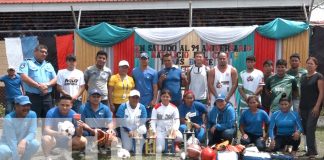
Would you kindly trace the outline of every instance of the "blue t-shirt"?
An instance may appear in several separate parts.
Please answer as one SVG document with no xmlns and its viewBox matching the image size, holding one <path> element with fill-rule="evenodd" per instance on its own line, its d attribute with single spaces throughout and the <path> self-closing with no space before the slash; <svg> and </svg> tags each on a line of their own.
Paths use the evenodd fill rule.
<svg viewBox="0 0 324 160">
<path fill-rule="evenodd" d="M 0 78 L 0 81 L 4 82 L 5 86 L 5 89 L 6 99 L 10 101 L 14 101 L 14 98 L 22 94 L 21 90 L 22 82 L 21 78 L 17 73 L 14 78 L 10 79 L 8 75 L 5 75 Z"/>
<path fill-rule="evenodd" d="M 116 113 L 116 116 L 118 119 L 119 124 L 123 126 L 122 127 L 126 128 L 126 130 L 130 131 L 135 129 L 139 126 L 136 125 L 141 125 L 145 124 L 147 116 L 146 107 L 143 105 L 139 103 L 135 109 L 133 109 L 129 106 L 129 102 L 127 102 L 120 105 Z M 138 123 L 140 124 L 135 124 Z"/>
<path fill-rule="evenodd" d="M 159 79 L 162 74 L 166 74 L 167 76 L 167 78 L 163 81 L 162 85 L 161 90 L 166 89 L 168 89 L 171 93 L 172 98 L 171 101 L 176 102 L 181 102 L 181 73 L 182 71 L 180 69 L 173 67 L 170 68 L 165 68 L 162 70 L 158 72 L 158 77 Z"/>
<path fill-rule="evenodd" d="M 268 124 L 270 120 L 267 114 L 264 110 L 258 109 L 256 113 L 254 114 L 252 113 L 250 109 L 244 111 L 241 116 L 240 119 L 240 125 L 244 125 L 244 131 L 251 134 L 259 136 L 262 136 L 263 134 L 263 129 L 262 131 L 263 123 L 264 123 Z"/>
<path fill-rule="evenodd" d="M 137 67 L 133 69 L 132 74 L 133 77 L 135 82 L 135 89 L 139 91 L 141 95 L 140 102 L 142 104 L 145 106 L 148 106 L 152 100 L 154 95 L 153 92 L 153 85 L 157 85 L 158 79 L 157 71 L 156 71 L 150 67 L 149 67 L 143 71 L 142 71 L 140 67 Z"/>
<path fill-rule="evenodd" d="M 45 126 L 51 126 L 51 129 L 57 131 L 58 129 L 58 123 L 60 122 L 69 121 L 73 123 L 73 116 L 77 113 L 73 110 L 71 108 L 67 115 L 63 115 L 59 112 L 59 108 L 56 106 L 55 106 L 48 111 L 46 115 Z M 76 127 L 77 127 L 75 122 L 74 125 Z"/>
<path fill-rule="evenodd" d="M 269 128 L 269 137 L 272 139 L 274 139 L 275 135 L 287 136 L 291 135 L 296 131 L 298 130 L 301 134 L 303 131 L 301 121 L 299 116 L 297 112 L 290 111 L 288 112 L 283 112 L 280 110 L 278 111 L 277 111 L 271 116 Z M 276 127 L 277 132 L 275 134 L 274 132 L 274 128 Z"/>
<path fill-rule="evenodd" d="M 191 122 L 201 125 L 203 124 L 203 122 L 202 115 L 207 113 L 207 109 L 205 105 L 199 102 L 195 101 L 194 101 L 191 107 L 186 106 L 183 102 L 179 107 L 179 110 L 180 118 L 185 118 L 186 114 L 189 112 L 193 113 L 190 117 Z"/>
<path fill-rule="evenodd" d="M 100 103 L 98 108 L 95 112 L 91 107 L 91 106 L 89 102 L 87 102 L 80 107 L 80 111 L 79 112 L 81 115 L 81 120 L 87 124 L 92 128 L 107 128 L 108 122 L 109 124 L 112 120 L 112 113 L 107 105 Z"/>
<path fill-rule="evenodd" d="M 0 142 L 5 144 L 8 145 L 12 153 L 12 159 L 20 159 L 18 153 L 17 144 L 23 139 L 25 139 L 28 143 L 36 138 L 37 124 L 37 116 L 35 112 L 33 111 L 29 111 L 25 118 L 16 118 L 16 112 L 14 111 L 6 115 L 4 119 L 3 132 Z"/>
<path fill-rule="evenodd" d="M 234 108 L 231 103 L 227 103 L 224 109 L 223 110 L 219 110 L 215 105 L 209 113 L 208 116 L 208 128 L 215 126 L 217 131 L 223 131 L 227 129 L 233 129 L 235 125 L 235 113 Z"/>
</svg>

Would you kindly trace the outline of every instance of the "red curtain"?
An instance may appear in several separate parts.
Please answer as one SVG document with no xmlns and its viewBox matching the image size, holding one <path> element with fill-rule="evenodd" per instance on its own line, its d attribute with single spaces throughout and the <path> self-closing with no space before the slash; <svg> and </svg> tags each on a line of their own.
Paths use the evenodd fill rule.
<svg viewBox="0 0 324 160">
<path fill-rule="evenodd" d="M 67 34 L 69 35 L 57 36 L 55 37 L 56 41 L 57 57 L 58 69 L 63 69 L 67 67 L 66 64 L 65 60 L 67 55 L 73 54 L 74 47 L 73 40 L 73 34 Z"/>
<path fill-rule="evenodd" d="M 114 74 L 118 73 L 118 65 L 119 61 L 124 60 L 128 61 L 128 62 L 130 66 L 130 68 L 128 74 L 129 76 L 132 71 L 133 66 L 134 67 L 135 58 L 134 53 L 134 34 L 131 35 L 131 36 L 124 40 L 120 42 L 113 46 L 113 53 L 114 61 L 113 59 L 114 65 Z"/>
<path fill-rule="evenodd" d="M 276 40 L 267 38 L 261 35 L 257 32 L 255 32 L 255 37 L 254 41 L 255 45 L 254 53 L 256 58 L 256 63 L 255 68 L 260 69 L 258 70 L 263 70 L 263 62 L 266 60 L 272 60 L 275 64 L 275 54 Z"/>
</svg>

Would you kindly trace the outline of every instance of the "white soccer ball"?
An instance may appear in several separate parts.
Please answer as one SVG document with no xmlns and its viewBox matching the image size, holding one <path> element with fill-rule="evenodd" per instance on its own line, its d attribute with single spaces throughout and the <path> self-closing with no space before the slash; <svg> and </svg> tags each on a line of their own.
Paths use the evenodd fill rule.
<svg viewBox="0 0 324 160">
<path fill-rule="evenodd" d="M 121 148 L 119 150 L 118 148 L 117 154 L 118 158 L 123 158 L 121 159 L 130 158 L 130 154 L 128 150 Z"/>
<path fill-rule="evenodd" d="M 71 137 L 75 134 L 75 128 L 72 122 L 68 121 L 63 121 L 65 122 L 59 122 L 58 125 L 58 132 L 59 132 L 63 135 Z"/>
</svg>

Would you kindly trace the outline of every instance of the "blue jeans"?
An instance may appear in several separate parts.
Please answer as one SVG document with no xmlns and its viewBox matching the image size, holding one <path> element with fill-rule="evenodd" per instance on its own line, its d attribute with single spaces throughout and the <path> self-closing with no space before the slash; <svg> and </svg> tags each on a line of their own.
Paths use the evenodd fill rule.
<svg viewBox="0 0 324 160">
<path fill-rule="evenodd" d="M 249 133 L 246 132 L 246 133 L 248 136 L 248 138 L 246 139 L 242 139 L 242 137 L 240 141 L 242 145 L 247 145 L 253 143 L 254 143 L 257 148 L 261 151 L 263 151 L 265 148 L 265 142 L 262 137 L 262 135 L 256 135 Z"/>
<path fill-rule="evenodd" d="M 198 129 L 195 129 L 195 136 L 200 142 L 200 143 L 204 141 L 206 131 L 205 128 L 200 127 L 202 128 Z M 183 133 L 187 130 L 187 126 L 185 124 L 181 124 L 179 128 L 180 132 Z M 187 138 L 189 138 L 188 136 Z"/>
<path fill-rule="evenodd" d="M 14 101 L 10 100 L 6 100 L 5 114 L 7 114 L 14 110 Z"/>
<path fill-rule="evenodd" d="M 24 155 L 22 155 L 21 160 L 30 160 L 32 157 L 38 150 L 40 146 L 40 143 L 35 139 L 33 140 L 28 142 L 26 147 Z M 11 158 L 12 158 L 12 152 L 8 145 L 3 143 L 0 143 L 0 160 L 5 160 Z"/>
<path fill-rule="evenodd" d="M 234 128 L 229 128 L 231 129 L 226 129 L 222 131 L 218 131 L 216 128 L 213 134 L 212 133 L 208 134 L 210 135 L 210 140 L 208 145 L 212 145 L 220 143 L 227 140 L 230 142 L 228 143 L 232 143 L 233 138 L 235 138 L 236 129 Z"/>
</svg>

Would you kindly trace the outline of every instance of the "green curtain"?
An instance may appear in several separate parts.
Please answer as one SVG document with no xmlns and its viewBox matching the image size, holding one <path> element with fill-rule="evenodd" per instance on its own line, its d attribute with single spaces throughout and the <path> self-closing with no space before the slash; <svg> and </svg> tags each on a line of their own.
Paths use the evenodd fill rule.
<svg viewBox="0 0 324 160">
<path fill-rule="evenodd" d="M 117 43 L 127 38 L 132 34 L 134 30 L 132 29 L 123 28 L 116 26 L 104 22 L 100 23 L 100 24 L 86 28 L 80 29 L 81 30 L 76 30 L 77 34 L 83 39 L 90 44 L 101 47 L 107 47 L 112 46 Z"/>
<path fill-rule="evenodd" d="M 262 26 L 259 26 L 257 29 L 258 32 L 262 35 L 269 38 L 276 39 L 281 39 L 293 36 L 306 30 L 310 27 L 309 26 L 307 23 L 303 22 L 293 21 L 287 20 L 280 18 L 276 18 L 276 19 Z"/>
</svg>

